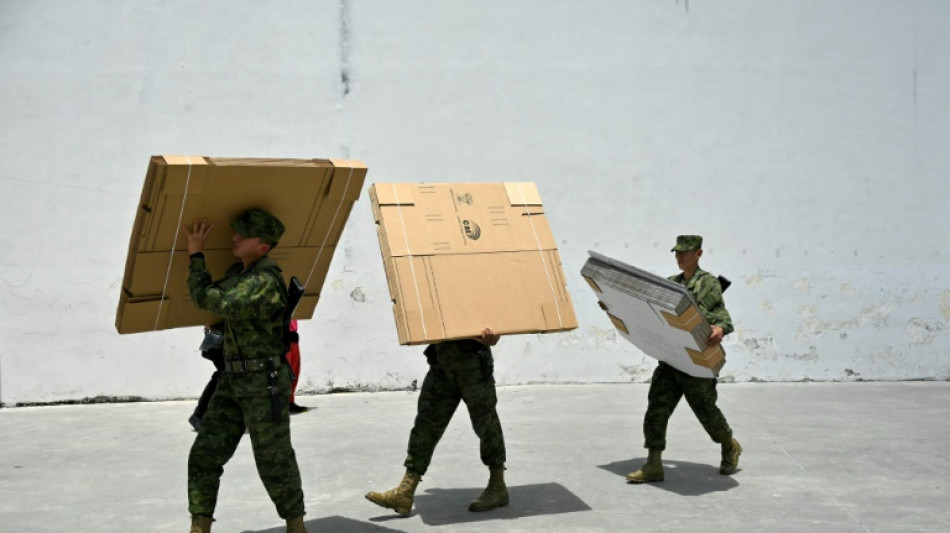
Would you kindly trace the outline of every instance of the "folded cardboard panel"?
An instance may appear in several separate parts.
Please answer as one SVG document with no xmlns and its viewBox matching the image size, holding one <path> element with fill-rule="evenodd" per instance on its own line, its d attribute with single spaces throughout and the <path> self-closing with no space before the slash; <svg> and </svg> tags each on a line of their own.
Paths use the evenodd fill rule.
<svg viewBox="0 0 950 533">
<path fill-rule="evenodd" d="M 664 278 L 594 252 L 589 252 L 591 256 L 582 269 L 582 274 L 601 301 L 606 304 L 610 320 L 624 337 L 646 354 L 696 377 L 715 378 L 725 362 L 725 354 L 721 346 L 706 348 L 705 343 L 711 333 L 711 329 L 685 287 Z"/>
<path fill-rule="evenodd" d="M 501 334 L 539 333 L 571 330 L 578 327 L 560 259 L 534 183 L 459 184 L 373 184 L 370 193 L 399 338 L 400 344 L 419 344 L 477 336 L 488 325 Z"/>
<path fill-rule="evenodd" d="M 120 334 L 205 324 L 210 316 L 194 308 L 185 285 L 188 265 L 187 240 L 180 232 L 181 223 L 205 216 L 216 225 L 205 245 L 206 261 L 213 276 L 218 279 L 235 260 L 231 252 L 232 231 L 228 226 L 231 220 L 248 208 L 259 207 L 274 213 L 286 226 L 285 234 L 270 255 L 283 269 L 286 280 L 295 275 L 306 285 L 305 295 L 297 309 L 296 318 L 308 318 L 312 316 L 335 249 L 353 204 L 359 196 L 368 169 L 361 162 L 346 160 L 223 158 L 194 156 L 153 156 L 150 161 L 131 237 L 116 324 Z"/>
</svg>

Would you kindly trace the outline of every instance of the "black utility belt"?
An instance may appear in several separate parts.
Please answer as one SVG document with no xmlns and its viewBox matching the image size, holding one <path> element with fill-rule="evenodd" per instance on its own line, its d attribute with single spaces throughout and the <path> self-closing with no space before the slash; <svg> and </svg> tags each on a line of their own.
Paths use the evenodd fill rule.
<svg viewBox="0 0 950 533">
<path fill-rule="evenodd" d="M 238 373 L 243 373 L 263 371 L 279 368 L 282 363 L 281 356 L 266 357 L 251 359 L 227 360 L 223 363 L 225 372 Z"/>
</svg>

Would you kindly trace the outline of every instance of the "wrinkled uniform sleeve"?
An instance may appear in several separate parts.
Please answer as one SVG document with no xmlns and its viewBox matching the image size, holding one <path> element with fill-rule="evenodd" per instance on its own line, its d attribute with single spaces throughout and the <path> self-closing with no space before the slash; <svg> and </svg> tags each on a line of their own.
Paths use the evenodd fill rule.
<svg viewBox="0 0 950 533">
<path fill-rule="evenodd" d="M 734 331 L 731 317 L 724 303 L 720 281 L 710 274 L 708 274 L 697 280 L 694 295 L 704 318 L 712 325 L 718 326 L 722 328 L 725 336 Z"/>
<path fill-rule="evenodd" d="M 208 271 L 203 257 L 198 256 L 191 259 L 187 284 L 193 302 L 201 309 L 226 319 L 242 319 L 273 316 L 282 310 L 285 304 L 276 278 L 263 272 L 259 272 L 244 276 L 226 290 L 214 284 Z"/>
</svg>

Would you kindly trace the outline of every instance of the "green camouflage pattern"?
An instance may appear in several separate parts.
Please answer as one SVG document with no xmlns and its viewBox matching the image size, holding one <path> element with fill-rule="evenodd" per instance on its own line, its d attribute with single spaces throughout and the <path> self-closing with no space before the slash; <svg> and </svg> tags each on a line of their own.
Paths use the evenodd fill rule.
<svg viewBox="0 0 950 533">
<path fill-rule="evenodd" d="M 229 268 L 222 280 L 213 283 L 202 256 L 197 256 L 191 259 L 188 286 L 193 303 L 199 308 L 224 318 L 224 360 L 253 359 L 284 354 L 283 329 L 283 314 L 287 299 L 280 268 L 268 257 L 263 257 L 244 270 L 241 263 L 236 263 Z M 226 373 L 222 375 L 217 389 L 231 396 L 255 396 L 265 393 L 269 384 L 266 372 L 253 372 L 245 374 Z M 280 382 L 281 391 L 289 394 L 290 382 Z"/>
<path fill-rule="evenodd" d="M 666 446 L 666 434 L 669 419 L 681 399 L 685 396 L 688 404 L 708 434 L 716 443 L 731 442 L 732 432 L 725 417 L 717 406 L 717 379 L 694 377 L 680 371 L 662 361 L 655 370 L 651 382 L 648 398 L 648 406 L 643 425 L 645 441 L 644 447 L 650 450 L 663 451 Z M 716 277 L 699 268 L 685 284 L 683 273 L 671 276 L 667 279 L 684 285 L 695 300 L 703 317 L 712 325 L 722 327 L 725 336 L 734 330 L 731 317 L 724 304 L 720 282 Z"/>
<path fill-rule="evenodd" d="M 709 324 L 721 327 L 726 336 L 735 330 L 731 317 L 724 303 L 721 284 L 715 276 L 701 269 L 697 269 L 691 278 L 684 284 L 682 272 L 667 278 L 671 281 L 685 285 L 697 303 L 701 313 Z"/>
<path fill-rule="evenodd" d="M 643 425 L 645 441 L 644 447 L 650 450 L 663 451 L 666 447 L 666 434 L 669 419 L 681 398 L 685 396 L 689 406 L 713 441 L 719 443 L 730 442 L 732 438 L 732 431 L 720 409 L 716 406 L 717 396 L 717 379 L 693 377 L 661 362 L 653 373 L 648 396 L 648 406 Z"/>
<path fill-rule="evenodd" d="M 698 235 L 679 235 L 676 240 L 676 244 L 671 250 L 671 252 L 680 251 L 688 251 L 698 249 L 702 247 L 703 238 Z"/>
<path fill-rule="evenodd" d="M 272 244 L 277 244 L 285 230 L 285 226 L 277 217 L 261 209 L 253 208 L 246 211 L 233 220 L 230 225 L 233 230 L 243 237 L 257 237 Z"/>
<path fill-rule="evenodd" d="M 460 402 L 465 401 L 473 428 L 480 441 L 480 454 L 483 464 L 492 468 L 502 468 L 506 460 L 506 450 L 502 429 L 496 408 L 497 400 L 493 375 L 493 362 L 489 348 L 470 340 L 444 342 L 428 348 L 434 352 L 434 357 L 429 357 L 430 367 L 421 388 L 415 422 L 410 434 L 407 457 L 403 465 L 409 470 L 424 476 L 429 466 L 435 449 L 457 408 Z M 484 369 L 479 352 L 486 351 Z"/>
<path fill-rule="evenodd" d="M 294 450 L 291 444 L 289 405 L 289 394 L 280 394 L 280 420 L 274 421 L 270 395 L 254 397 L 229 397 L 218 392 L 213 396 L 207 412 L 202 422 L 188 458 L 188 482 L 189 512 L 213 517 L 223 467 L 232 456 L 247 428 L 250 437 L 255 460 L 260 477 L 281 518 L 293 518 L 304 514 L 304 496 Z M 282 366 L 279 372 L 288 375 L 286 367 Z"/>
<path fill-rule="evenodd" d="M 246 429 L 250 434 L 258 472 L 281 517 L 290 518 L 304 514 L 300 475 L 290 437 L 289 399 L 291 391 L 290 373 L 286 365 L 278 365 L 276 378 L 279 394 L 280 416 L 275 420 L 267 370 L 242 373 L 223 372 L 189 455 L 188 480 L 189 507 L 190 513 L 212 516 L 216 502 L 221 474 Z M 269 257 L 263 257 L 245 269 L 240 262 L 231 266 L 222 280 L 213 283 L 201 254 L 191 258 L 188 285 L 192 300 L 198 307 L 224 318 L 224 360 L 252 359 L 283 355 L 283 314 L 287 297 L 280 269 Z"/>
</svg>

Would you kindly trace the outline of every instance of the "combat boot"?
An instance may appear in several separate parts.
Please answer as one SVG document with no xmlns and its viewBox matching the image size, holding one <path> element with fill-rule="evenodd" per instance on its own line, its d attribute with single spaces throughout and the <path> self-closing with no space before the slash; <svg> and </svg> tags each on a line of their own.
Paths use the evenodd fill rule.
<svg viewBox="0 0 950 533">
<path fill-rule="evenodd" d="M 303 516 L 292 518 L 286 520 L 287 527 L 286 529 L 286 533 L 307 533 L 303 520 Z"/>
<path fill-rule="evenodd" d="M 386 492 L 370 492 L 365 495 L 366 499 L 380 506 L 395 510 L 400 516 L 405 517 L 409 516 L 413 503 L 414 493 L 421 479 L 421 475 L 407 469 L 407 470 L 399 486 Z"/>
<path fill-rule="evenodd" d="M 739 457 L 742 451 L 742 448 L 736 439 L 732 438 L 730 442 L 722 444 L 722 458 L 719 473 L 725 475 L 729 475 L 734 474 L 737 470 L 739 461 Z"/>
<path fill-rule="evenodd" d="M 210 533 L 213 520 L 213 518 L 211 517 L 200 515 L 192 515 L 191 520 L 191 527 L 189 533 Z"/>
<path fill-rule="evenodd" d="M 482 512 L 508 505 L 509 499 L 507 488 L 504 481 L 504 467 L 490 469 L 490 478 L 486 488 L 477 499 L 472 502 L 469 507 L 469 511 L 476 512 Z"/>
<path fill-rule="evenodd" d="M 659 450 L 649 450 L 646 463 L 637 471 L 627 474 L 626 479 L 628 483 L 635 483 L 656 482 L 664 480 L 664 474 L 661 457 L 663 451 Z"/>
</svg>

